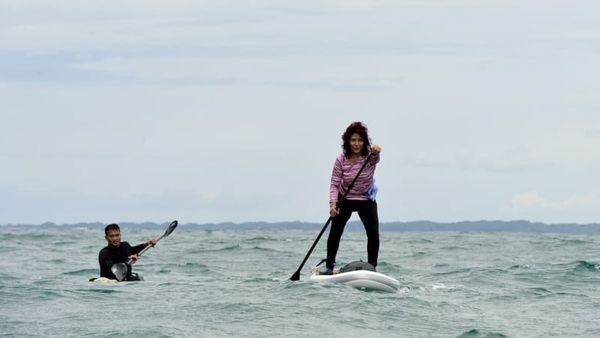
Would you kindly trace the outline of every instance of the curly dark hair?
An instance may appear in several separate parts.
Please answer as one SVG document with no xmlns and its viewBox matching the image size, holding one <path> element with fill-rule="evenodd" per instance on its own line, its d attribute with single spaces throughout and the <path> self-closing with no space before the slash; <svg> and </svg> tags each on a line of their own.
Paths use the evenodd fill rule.
<svg viewBox="0 0 600 338">
<path fill-rule="evenodd" d="M 359 134 L 364 141 L 364 146 L 361 152 L 362 155 L 365 156 L 369 154 L 371 145 L 367 127 L 361 122 L 353 122 L 348 126 L 346 130 L 342 136 L 343 143 L 342 148 L 343 148 L 343 152 L 346 158 L 350 158 L 352 152 L 350 143 L 350 139 L 353 134 Z"/>
</svg>

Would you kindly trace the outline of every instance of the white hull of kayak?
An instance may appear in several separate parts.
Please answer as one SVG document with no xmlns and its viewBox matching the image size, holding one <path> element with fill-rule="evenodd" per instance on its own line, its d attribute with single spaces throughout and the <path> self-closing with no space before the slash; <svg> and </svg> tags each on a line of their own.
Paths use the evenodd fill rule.
<svg viewBox="0 0 600 338">
<path fill-rule="evenodd" d="M 335 282 L 347 284 L 353 287 L 361 289 L 378 290 L 388 292 L 396 292 L 400 285 L 399 281 L 382 273 L 366 270 L 357 270 L 329 275 L 322 275 L 314 274 L 309 278 L 314 281 L 323 282 Z"/>
</svg>

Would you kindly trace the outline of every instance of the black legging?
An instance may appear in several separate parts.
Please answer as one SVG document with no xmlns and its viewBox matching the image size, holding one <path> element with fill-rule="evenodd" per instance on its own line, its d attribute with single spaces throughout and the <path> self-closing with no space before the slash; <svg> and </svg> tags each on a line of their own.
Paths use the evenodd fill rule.
<svg viewBox="0 0 600 338">
<path fill-rule="evenodd" d="M 357 211 L 365 229 L 368 239 L 367 244 L 368 262 L 374 266 L 377 265 L 379 246 L 379 226 L 377 208 L 377 202 L 369 200 L 344 200 L 339 210 L 339 214 L 332 219 L 332 224 L 327 243 L 327 253 L 326 266 L 331 269 L 334 267 L 335 259 L 339 246 L 340 240 L 346 224 L 351 216 L 352 212 Z"/>
</svg>

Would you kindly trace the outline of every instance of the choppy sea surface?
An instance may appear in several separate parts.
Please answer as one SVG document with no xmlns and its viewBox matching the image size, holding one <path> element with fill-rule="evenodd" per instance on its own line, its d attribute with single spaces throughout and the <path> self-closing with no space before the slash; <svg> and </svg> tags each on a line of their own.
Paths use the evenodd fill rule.
<svg viewBox="0 0 600 338">
<path fill-rule="evenodd" d="M 2 227 L 0 232 L 0 337 L 112 337 L 123 336 L 175 337 L 313 337 L 589 337 L 600 336 L 600 236 L 553 234 L 462 233 L 450 232 L 428 233 L 382 232 L 379 271 L 400 280 L 402 287 L 395 293 L 364 291 L 339 284 L 321 284 L 308 281 L 310 267 L 325 256 L 326 234 L 320 241 L 303 270 L 300 281 L 292 282 L 288 280 L 298 266 L 319 232 L 304 230 L 199 230 L 182 226 L 144 255 L 134 268 L 146 281 L 113 285 L 87 282 L 98 274 L 97 253 L 106 244 L 102 230 L 83 228 L 39 227 Z M 346 232 L 343 236 L 337 261 L 341 263 L 366 258 L 366 236 L 361 232 Z M 134 245 L 160 235 L 162 231 L 154 229 L 123 228 L 123 239 Z"/>
</svg>

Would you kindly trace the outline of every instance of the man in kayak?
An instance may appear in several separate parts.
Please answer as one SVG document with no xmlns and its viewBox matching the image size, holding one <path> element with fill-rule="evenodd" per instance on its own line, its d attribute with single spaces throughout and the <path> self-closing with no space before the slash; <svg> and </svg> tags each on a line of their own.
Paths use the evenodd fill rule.
<svg viewBox="0 0 600 338">
<path fill-rule="evenodd" d="M 118 224 L 113 223 L 106 226 L 105 229 L 105 238 L 108 244 L 108 245 L 99 252 L 100 276 L 110 279 L 117 279 L 111 270 L 112 266 L 119 263 L 126 263 L 131 259 L 134 264 L 139 258 L 137 254 L 143 250 L 148 245 L 154 246 L 157 241 L 153 239 L 133 247 L 127 242 L 121 242 L 121 233 Z M 131 272 L 131 265 L 127 264 L 127 274 L 125 280 L 130 281 L 140 280 L 137 274 Z"/>
<path fill-rule="evenodd" d="M 318 272 L 328 275 L 332 274 L 339 245 L 346 224 L 353 212 L 357 212 L 366 232 L 367 238 L 367 245 L 368 261 L 373 267 L 377 266 L 379 247 L 379 226 L 377 206 L 375 199 L 377 189 L 374 183 L 374 174 L 377 164 L 380 160 L 381 147 L 375 144 L 371 145 L 370 140 L 366 126 L 360 122 L 354 122 L 348 126 L 342 137 L 343 143 L 343 152 L 336 158 L 332 172 L 330 188 L 330 215 L 333 219 L 327 243 L 327 254 L 326 265 Z M 344 200 L 339 200 L 348 189 L 351 183 L 361 170 L 363 164 L 367 164 L 357 178 L 354 186 L 348 191 Z"/>
</svg>

